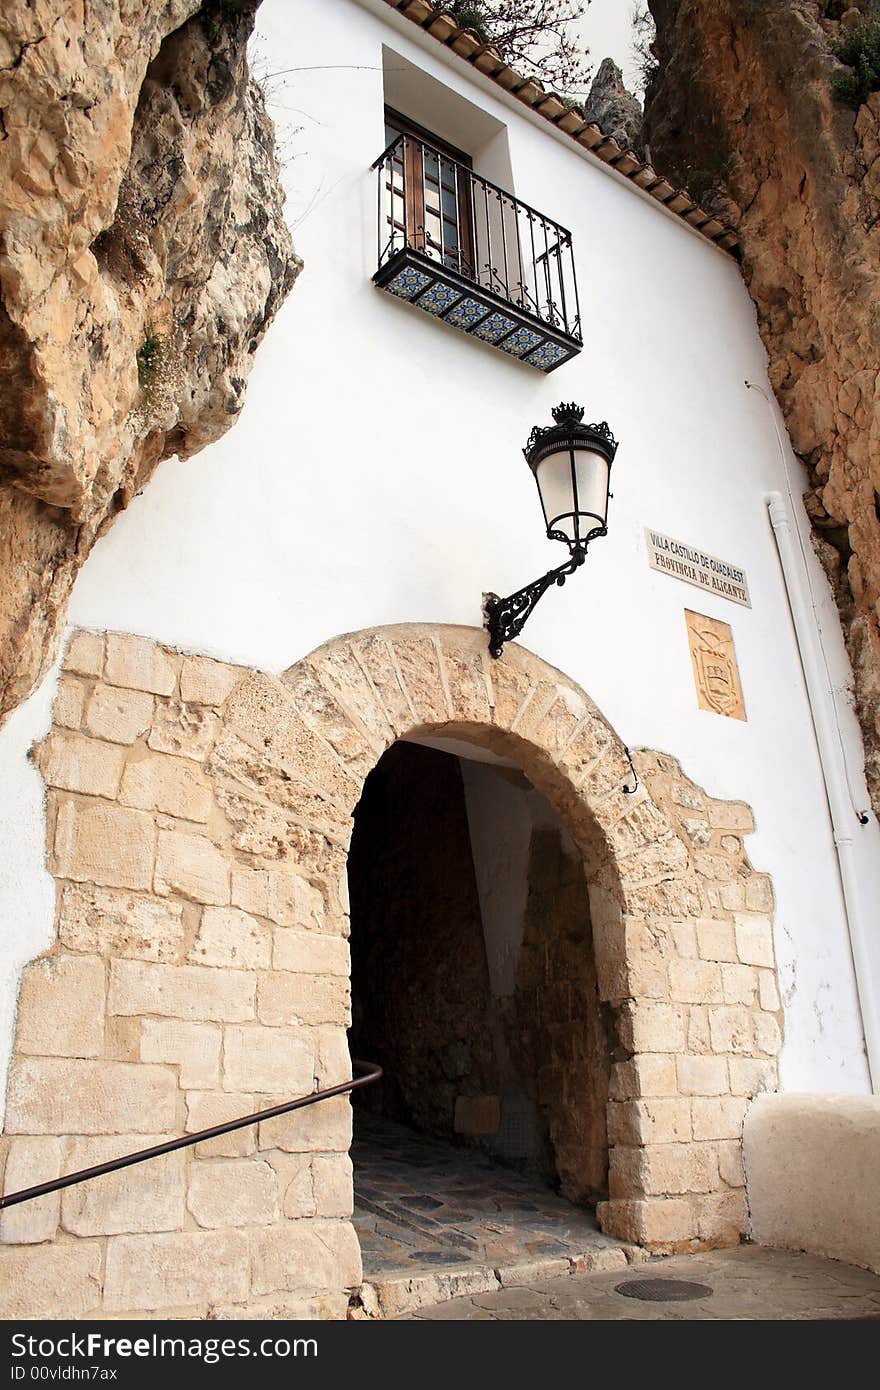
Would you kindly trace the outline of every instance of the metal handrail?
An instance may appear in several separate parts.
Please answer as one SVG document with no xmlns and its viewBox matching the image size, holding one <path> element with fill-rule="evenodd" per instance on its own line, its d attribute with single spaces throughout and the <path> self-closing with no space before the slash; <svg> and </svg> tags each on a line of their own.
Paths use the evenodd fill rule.
<svg viewBox="0 0 880 1390">
<path fill-rule="evenodd" d="M 375 1063 L 352 1060 L 352 1070 L 361 1074 L 335 1086 L 314 1092 L 306 1096 L 172 1140 L 0 1197 L 0 1210 L 28 1201 L 53 1192 L 118 1170 L 237 1130 L 373 1083 L 382 1077 L 383 1069 Z"/>
</svg>

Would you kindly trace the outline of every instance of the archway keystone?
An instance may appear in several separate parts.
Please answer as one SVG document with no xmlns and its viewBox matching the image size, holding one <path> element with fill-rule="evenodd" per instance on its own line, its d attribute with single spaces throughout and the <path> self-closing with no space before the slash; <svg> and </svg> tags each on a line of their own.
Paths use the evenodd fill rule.
<svg viewBox="0 0 880 1390">
<path fill-rule="evenodd" d="M 57 940 L 23 975 L 3 1142 L 8 1190 L 340 1080 L 347 1074 L 348 976 L 346 858 L 354 811 L 366 776 L 395 738 L 442 732 L 512 757 L 560 815 L 585 859 L 600 993 L 613 1015 L 616 1038 L 608 1111 L 610 1190 L 598 1213 L 604 1230 L 660 1251 L 736 1242 L 746 1227 L 740 1141 L 743 1112 L 755 1091 L 775 1088 L 781 1021 L 773 958 L 770 879 L 751 870 L 741 838 L 754 828 L 748 807 L 707 797 L 668 755 L 643 751 L 633 756 L 641 784 L 633 795 L 626 750 L 594 704 L 570 679 L 514 643 L 491 662 L 481 630 L 412 623 L 334 638 L 279 677 L 183 654 L 134 636 L 78 632 L 69 642 L 51 733 L 35 754 L 47 785 L 48 860 L 58 883 Z M 3 1316 L 162 1315 L 340 1316 L 362 1273 L 351 1213 L 350 1111 L 341 1100 L 7 1211 L 0 1223 Z"/>
</svg>

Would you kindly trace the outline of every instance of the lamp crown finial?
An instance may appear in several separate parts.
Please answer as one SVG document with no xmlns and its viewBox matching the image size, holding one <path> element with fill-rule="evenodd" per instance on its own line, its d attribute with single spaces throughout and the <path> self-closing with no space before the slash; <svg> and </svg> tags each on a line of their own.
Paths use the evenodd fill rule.
<svg viewBox="0 0 880 1390">
<path fill-rule="evenodd" d="M 567 422 L 578 422 L 582 421 L 584 413 L 584 408 L 573 403 L 560 403 L 560 405 L 553 409 L 551 413 L 556 423 L 560 425 Z"/>
</svg>

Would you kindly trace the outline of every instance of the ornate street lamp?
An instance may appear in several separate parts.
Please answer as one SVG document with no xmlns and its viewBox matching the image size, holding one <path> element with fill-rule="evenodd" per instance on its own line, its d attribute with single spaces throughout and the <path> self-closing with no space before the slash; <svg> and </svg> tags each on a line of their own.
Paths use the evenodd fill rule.
<svg viewBox="0 0 880 1390">
<path fill-rule="evenodd" d="M 492 592 L 484 595 L 483 609 L 492 657 L 500 657 L 504 643 L 518 636 L 539 599 L 552 584 L 564 585 L 566 578 L 584 563 L 588 542 L 607 533 L 610 470 L 618 445 L 606 423 L 583 425 L 584 408 L 571 404 L 561 404 L 552 411 L 554 426 L 534 427 L 523 453 L 535 477 L 549 538 L 566 542 L 571 554 L 566 562 L 508 597 L 500 598 Z"/>
</svg>

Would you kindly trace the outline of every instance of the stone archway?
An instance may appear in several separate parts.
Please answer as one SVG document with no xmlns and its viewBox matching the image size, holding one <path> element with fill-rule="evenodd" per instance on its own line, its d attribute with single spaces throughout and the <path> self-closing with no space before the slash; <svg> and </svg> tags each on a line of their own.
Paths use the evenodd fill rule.
<svg viewBox="0 0 880 1390">
<path fill-rule="evenodd" d="M 738 1241 L 746 1220 L 740 1150 L 741 1118 L 752 1093 L 775 1087 L 781 1018 L 773 965 L 770 882 L 750 869 L 741 838 L 754 827 L 747 806 L 709 799 L 666 754 L 636 754 L 641 786 L 634 795 L 624 747 L 587 696 L 562 674 L 515 644 L 493 663 L 479 629 L 407 624 L 336 638 L 278 677 L 181 654 L 142 638 L 79 632 L 69 643 L 52 732 L 36 754 L 48 788 L 49 864 L 60 885 L 56 944 L 23 974 L 6 1122 L 6 1190 L 142 1146 L 149 1139 L 197 1129 L 348 1075 L 348 928 L 345 867 L 353 810 L 368 772 L 396 737 L 443 730 L 513 757 L 560 814 L 582 853 L 588 874 L 600 996 L 613 1012 L 617 1041 L 608 1111 L 610 1194 L 598 1213 L 605 1230 L 657 1250 L 683 1250 Z M 91 1313 L 340 1316 L 361 1269 L 352 1226 L 348 1104 L 333 1103 L 74 1189 L 4 1214 L 0 1231 L 7 1316 Z"/>
</svg>

